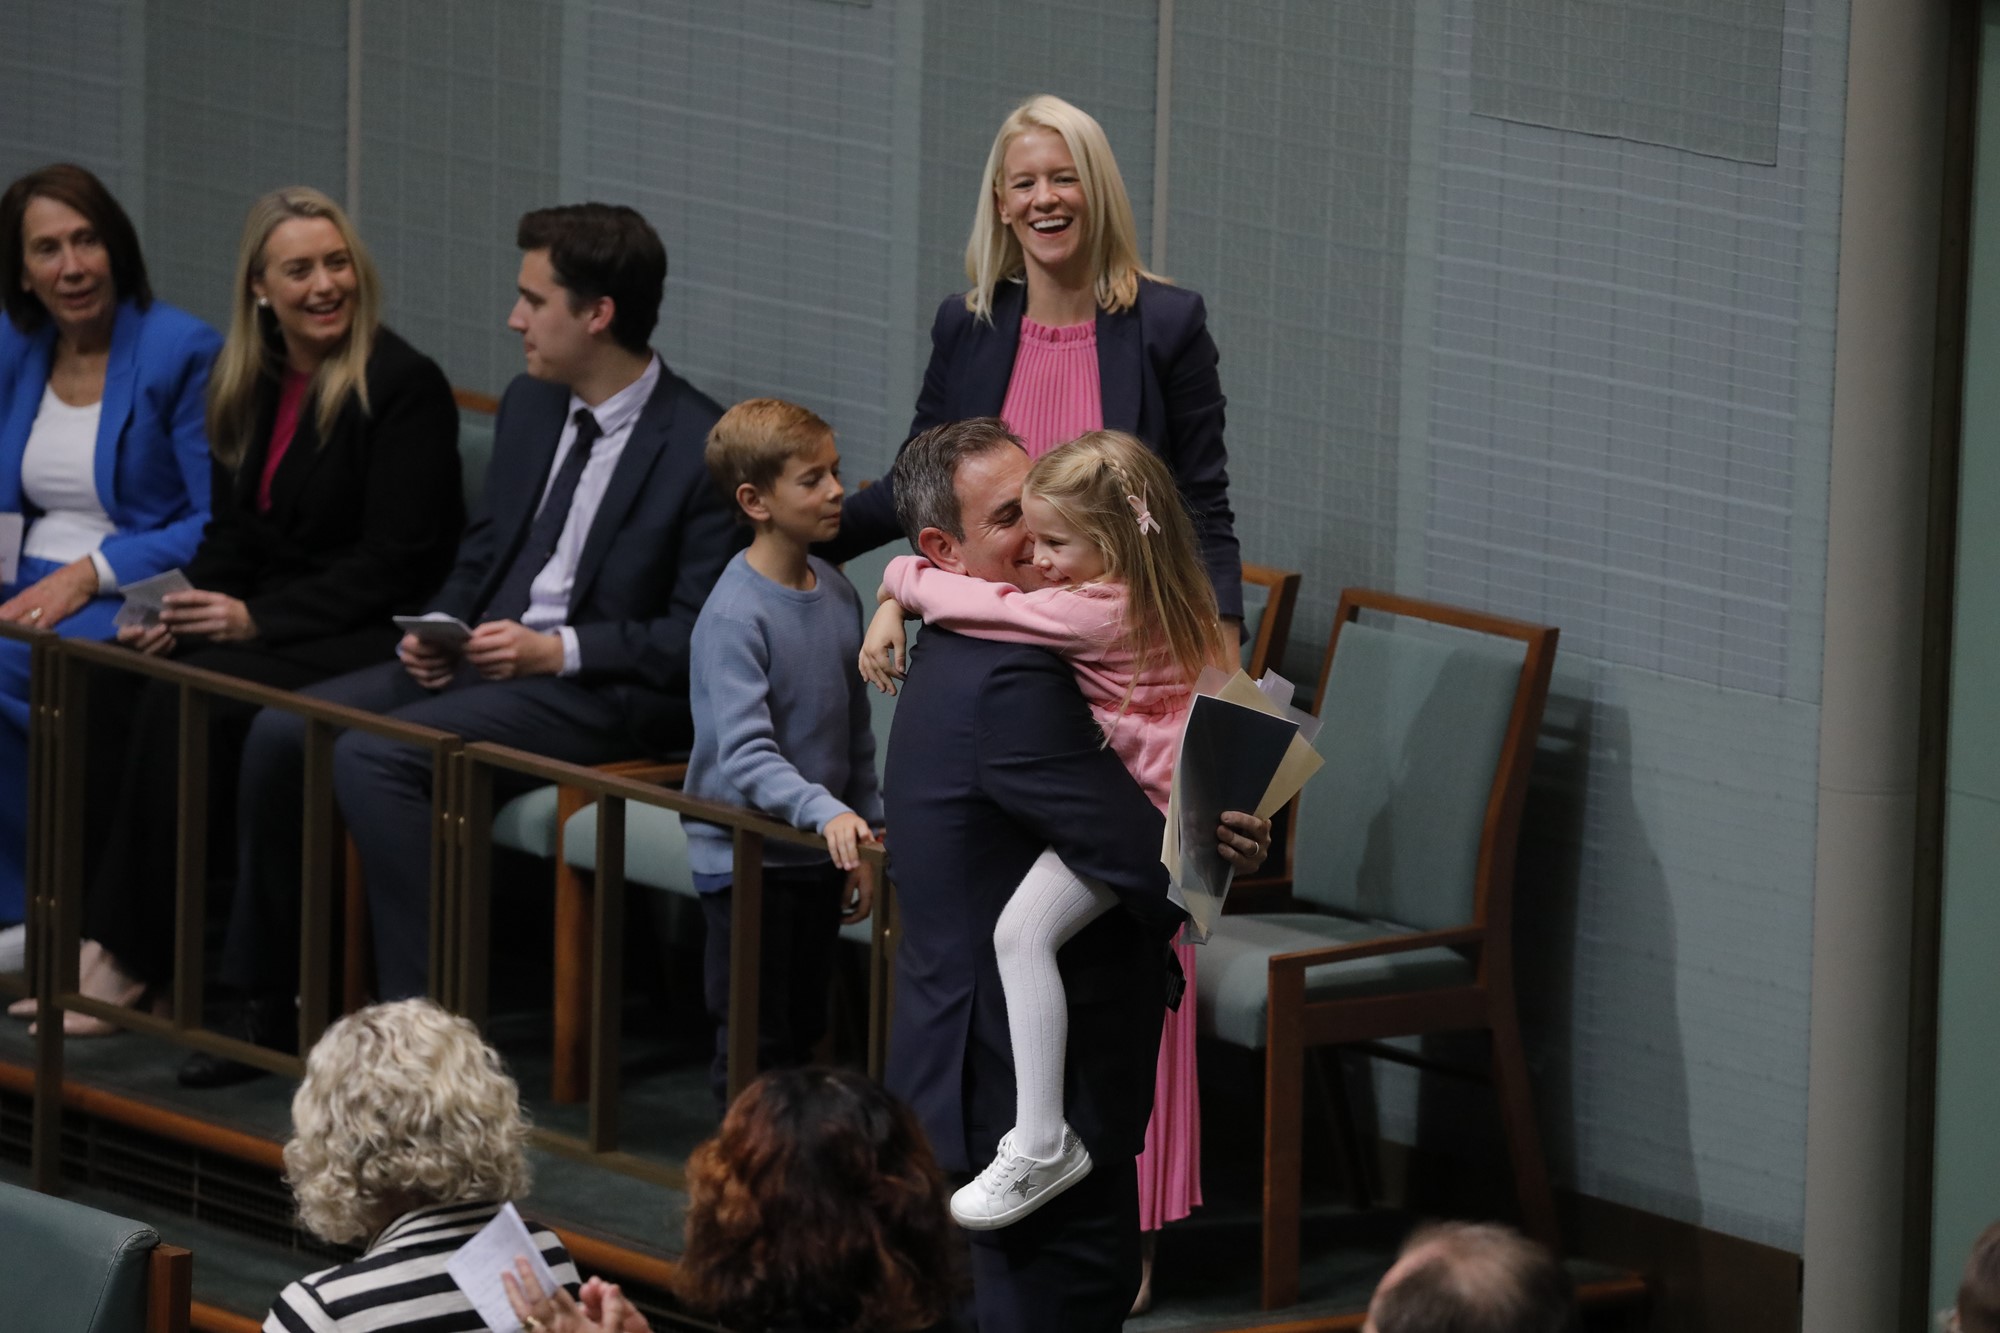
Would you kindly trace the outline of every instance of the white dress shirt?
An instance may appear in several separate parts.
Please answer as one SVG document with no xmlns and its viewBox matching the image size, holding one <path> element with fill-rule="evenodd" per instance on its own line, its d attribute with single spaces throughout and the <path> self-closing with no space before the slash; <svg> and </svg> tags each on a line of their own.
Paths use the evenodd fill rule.
<svg viewBox="0 0 2000 1333">
<path fill-rule="evenodd" d="M 580 556 L 615 469 L 642 410 L 659 383 L 663 368 L 655 355 L 637 380 L 593 407 L 572 394 L 566 419 L 544 488 L 544 501 L 577 436 L 576 412 L 588 408 L 597 421 L 601 432 L 583 469 L 554 553 L 530 586 L 530 601 L 521 624 L 540 633 L 556 632 L 563 644 L 562 676 L 575 676 L 581 669 L 579 641 L 574 629 L 565 623 Z"/>
</svg>

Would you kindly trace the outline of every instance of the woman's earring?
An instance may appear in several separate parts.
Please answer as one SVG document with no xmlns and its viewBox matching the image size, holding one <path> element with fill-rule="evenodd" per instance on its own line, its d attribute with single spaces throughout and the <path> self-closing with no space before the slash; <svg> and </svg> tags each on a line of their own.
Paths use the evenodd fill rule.
<svg viewBox="0 0 2000 1333">
<path fill-rule="evenodd" d="M 261 296 L 256 298 L 256 306 L 261 309 L 268 309 L 270 304 L 267 297 Z"/>
</svg>

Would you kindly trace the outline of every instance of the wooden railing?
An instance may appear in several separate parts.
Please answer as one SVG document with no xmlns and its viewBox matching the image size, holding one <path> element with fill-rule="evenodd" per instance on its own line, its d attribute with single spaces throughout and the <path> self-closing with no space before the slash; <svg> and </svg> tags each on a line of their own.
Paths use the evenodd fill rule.
<svg viewBox="0 0 2000 1333">
<path fill-rule="evenodd" d="M 590 960 L 588 1134 L 582 1139 L 537 1129 L 543 1144 L 649 1179 L 677 1179 L 677 1172 L 617 1150 L 625 813 L 632 802 L 699 817 L 732 830 L 737 866 L 732 902 L 729 1087 L 731 1097 L 755 1075 L 763 843 L 771 839 L 825 848 L 825 840 L 745 809 L 715 804 L 618 773 L 568 764 L 130 651 L 0 623 L 0 635 L 30 646 L 29 821 L 26 872 L 30 962 L 27 987 L 0 980 L 0 990 L 35 995 L 42 1016 L 36 1043 L 33 1172 L 37 1188 L 55 1187 L 64 1047 L 60 1010 L 82 1011 L 120 1027 L 296 1078 L 303 1060 L 204 1028 L 210 700 L 223 698 L 290 713 L 305 719 L 298 1050 L 309 1051 L 337 1009 L 339 905 L 344 844 L 332 780 L 333 745 L 340 731 L 359 730 L 428 751 L 433 769 L 429 992 L 437 1002 L 485 1023 L 490 958 L 493 784 L 496 773 L 515 774 L 582 791 L 599 805 L 596 884 L 588 933 Z M 77 974 L 90 817 L 87 796 L 89 675 L 110 670 L 173 684 L 180 694 L 172 1018 L 164 1018 L 82 995 Z M 886 1052 L 892 910 L 881 849 L 867 846 L 862 853 L 878 884 L 869 970 L 868 1067 L 879 1078 Z"/>
</svg>

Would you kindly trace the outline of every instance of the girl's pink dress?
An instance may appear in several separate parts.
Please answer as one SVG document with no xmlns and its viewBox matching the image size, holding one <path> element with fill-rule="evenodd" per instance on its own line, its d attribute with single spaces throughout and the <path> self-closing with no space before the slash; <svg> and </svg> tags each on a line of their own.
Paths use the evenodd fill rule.
<svg viewBox="0 0 2000 1333">
<path fill-rule="evenodd" d="M 903 556 L 890 561 L 882 583 L 905 609 L 945 628 L 980 638 L 1037 645 L 1055 650 L 1072 666 L 1082 694 L 1113 749 L 1157 808 L 1165 810 L 1190 690 L 1186 682 L 1161 670 L 1133 674 L 1132 660 L 1121 644 L 1127 591 L 1119 584 L 1064 586 L 1029 592 L 940 570 L 921 557 Z M 1200 1122 L 1195 1049 L 1195 949 L 1182 933 L 1175 946 L 1188 980 L 1181 1009 L 1166 1014 L 1156 1075 L 1154 1106 L 1138 1167 L 1141 1226 L 1148 1231 L 1189 1214 L 1200 1202 Z"/>
</svg>

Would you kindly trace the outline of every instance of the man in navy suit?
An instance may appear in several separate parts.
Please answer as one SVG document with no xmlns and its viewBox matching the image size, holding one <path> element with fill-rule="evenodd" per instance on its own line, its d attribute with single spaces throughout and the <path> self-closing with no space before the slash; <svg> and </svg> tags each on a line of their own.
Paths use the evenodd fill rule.
<svg viewBox="0 0 2000 1333">
<path fill-rule="evenodd" d="M 522 336 L 527 368 L 502 397 L 482 506 L 431 609 L 477 627 L 462 647 L 408 634 L 393 661 L 312 687 L 315 697 L 584 765 L 682 749 L 692 740 L 687 678 L 690 635 L 700 606 L 741 538 L 706 473 L 702 450 L 720 407 L 667 368 L 649 348 L 668 267 L 664 246 L 647 222 L 630 208 L 588 204 L 532 211 L 520 223 L 521 270 L 509 326 Z M 254 1039 L 283 1042 L 295 977 L 304 725 L 296 716 L 267 709 L 254 723 L 243 760 L 238 885 L 222 980 L 256 998 L 240 1022 Z M 379 992 L 384 1000 L 423 994 L 427 985 L 433 773 L 425 752 L 350 730 L 334 746 L 334 781 L 343 815 L 360 848 L 371 912 Z M 247 1067 L 198 1055 L 183 1070 L 183 1082 L 209 1086 L 247 1075 Z"/>
<path fill-rule="evenodd" d="M 1161 817 L 1102 739 L 1067 666 L 1045 649 L 961 636 L 931 626 L 916 642 L 888 748 L 885 802 L 902 922 L 887 1083 L 917 1111 L 943 1169 L 962 1178 L 990 1160 L 1015 1115 L 1014 1065 L 992 937 L 1002 908 L 1033 860 L 1051 845 L 1074 871 L 1107 884 L 1124 904 L 1087 925 L 1058 955 L 1069 1007 L 1065 1117 L 1092 1151 L 1097 1169 L 1070 1190 L 1010 1227 L 970 1234 L 980 1332 L 1117 1329 L 1140 1284 L 1136 1157 L 1144 1143 L 1165 1003 L 1180 972 L 1166 943 L 1185 916 L 1166 899 Z M 914 546 L 940 568 L 1031 589 L 1043 586 L 1021 516 L 1020 490 L 1030 462 L 1002 422 L 980 418 L 937 426 L 905 445 L 894 470 L 895 508 Z M 1270 840 L 1268 822 L 1231 813 L 1217 834 L 1226 856 L 1243 869 L 1260 865 Z"/>
</svg>

